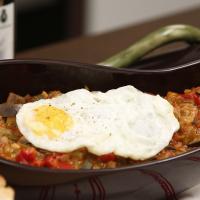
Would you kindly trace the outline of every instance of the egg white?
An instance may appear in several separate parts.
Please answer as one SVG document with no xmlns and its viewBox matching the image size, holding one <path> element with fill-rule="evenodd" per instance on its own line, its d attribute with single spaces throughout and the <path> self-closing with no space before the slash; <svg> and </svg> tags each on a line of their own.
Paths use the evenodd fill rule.
<svg viewBox="0 0 200 200">
<path fill-rule="evenodd" d="M 64 94 L 53 99 L 41 100 L 31 103 L 24 104 L 16 116 L 17 124 L 20 131 L 28 141 L 37 147 L 51 151 L 60 152 L 70 152 L 85 146 L 88 150 L 88 151 L 96 155 L 103 155 L 112 152 L 118 156 L 127 157 L 137 160 L 143 160 L 153 157 L 168 145 L 173 135 L 179 128 L 179 124 L 173 113 L 173 108 L 168 101 L 158 95 L 155 96 L 144 93 L 131 86 L 126 86 L 116 89 L 110 90 L 105 93 L 101 92 L 90 92 L 84 89 L 75 90 Z M 73 121 L 73 126 L 67 131 L 59 135 L 55 138 L 51 138 L 46 134 L 39 136 L 32 131 L 29 126 L 33 122 L 34 114 L 34 109 L 42 105 L 50 105 L 64 111 L 72 117 Z"/>
</svg>

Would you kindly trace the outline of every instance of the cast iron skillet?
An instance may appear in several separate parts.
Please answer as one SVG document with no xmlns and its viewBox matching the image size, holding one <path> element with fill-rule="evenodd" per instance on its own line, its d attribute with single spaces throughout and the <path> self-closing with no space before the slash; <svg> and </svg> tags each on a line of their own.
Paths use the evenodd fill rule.
<svg viewBox="0 0 200 200">
<path fill-rule="evenodd" d="M 183 92 L 184 89 L 194 87 L 200 85 L 200 59 L 186 64 L 170 68 L 166 65 L 164 69 L 147 69 L 148 67 L 144 70 L 137 69 L 136 65 L 134 69 L 115 69 L 101 66 L 71 62 L 48 61 L 34 60 L 9 60 L 0 62 L 0 99 L 3 103 L 10 91 L 14 92 L 18 94 L 24 95 L 28 93 L 32 95 L 37 94 L 44 90 L 48 91 L 53 90 L 59 90 L 65 92 L 87 86 L 92 90 L 96 90 L 105 91 L 109 89 L 129 84 L 133 85 L 142 91 L 157 94 L 165 95 L 167 91 Z M 148 187 L 150 183 L 149 177 L 154 178 L 155 173 L 156 174 L 171 182 L 176 191 L 179 192 L 200 182 L 200 149 L 197 148 L 182 155 L 160 161 L 155 161 L 142 164 L 114 169 L 90 170 L 58 170 L 43 168 L 36 168 L 0 159 L 0 173 L 5 176 L 9 183 L 16 185 L 50 185 L 70 182 L 92 176 L 108 176 L 112 175 L 114 180 L 116 174 L 134 174 L 133 190 L 138 188 L 138 181 L 142 182 L 139 187 Z M 165 56 L 165 58 L 171 58 L 171 63 L 173 63 L 173 59 L 174 53 Z M 148 61 L 152 63 L 163 60 L 163 57 Z M 138 67 L 145 66 L 146 62 L 138 64 Z M 195 52 L 199 53 L 199 46 Z M 183 59 L 185 58 L 183 53 Z"/>
</svg>

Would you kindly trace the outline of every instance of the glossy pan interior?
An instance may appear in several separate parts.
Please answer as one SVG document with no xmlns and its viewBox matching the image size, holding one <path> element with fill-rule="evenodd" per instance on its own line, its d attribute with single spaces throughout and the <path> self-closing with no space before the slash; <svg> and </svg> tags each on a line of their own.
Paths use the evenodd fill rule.
<svg viewBox="0 0 200 200">
<path fill-rule="evenodd" d="M 170 68 L 170 62 L 168 62 L 169 66 L 164 69 L 158 69 L 154 70 L 150 69 L 140 70 L 135 65 L 135 69 L 114 69 L 100 66 L 70 62 L 45 61 L 31 60 L 9 60 L 0 62 L 0 99 L 3 103 L 10 91 L 15 92 L 22 95 L 27 94 L 35 94 L 39 93 L 43 90 L 60 90 L 64 92 L 87 86 L 92 90 L 99 90 L 103 91 L 125 85 L 131 84 L 143 91 L 158 94 L 165 95 L 168 90 L 181 92 L 185 89 L 200 85 L 200 62 L 199 60 L 175 67 Z M 138 180 L 140 183 L 139 187 L 148 187 L 151 183 L 150 179 L 154 178 L 154 173 L 162 177 L 171 182 L 177 193 L 200 182 L 200 152 L 200 148 L 180 156 L 161 161 L 155 161 L 149 163 L 115 169 L 91 170 L 80 170 L 76 171 L 70 170 L 66 171 L 43 168 L 35 168 L 0 159 L 0 173 L 4 175 L 11 184 L 18 185 L 47 185 L 64 183 L 73 181 L 91 176 L 113 176 L 113 180 L 118 174 L 131 174 L 133 177 L 133 188 L 138 189 Z M 162 59 L 158 58 L 149 61 L 152 65 Z M 138 64 L 138 66 L 145 66 L 145 62 Z M 174 54 L 164 56 L 172 58 Z"/>
</svg>

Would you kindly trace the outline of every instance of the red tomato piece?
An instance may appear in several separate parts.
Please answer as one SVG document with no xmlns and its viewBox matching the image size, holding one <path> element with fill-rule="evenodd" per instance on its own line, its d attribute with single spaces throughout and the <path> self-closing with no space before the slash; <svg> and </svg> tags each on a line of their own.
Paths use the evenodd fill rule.
<svg viewBox="0 0 200 200">
<path fill-rule="evenodd" d="M 196 104 L 196 105 L 200 105 L 200 100 L 199 96 L 195 94 L 194 99 L 194 100 Z"/>
<path fill-rule="evenodd" d="M 74 169 L 74 168 L 71 164 L 64 162 L 58 162 L 57 165 L 59 169 Z"/>
<path fill-rule="evenodd" d="M 59 155 L 58 158 L 55 156 L 46 156 L 46 158 L 44 160 L 44 166 L 52 168 L 63 169 L 74 169 L 73 165 L 71 165 L 71 164 L 67 162 L 63 162 L 59 160 Z"/>
<path fill-rule="evenodd" d="M 43 167 L 44 165 L 44 160 L 36 160 L 31 163 L 32 166 Z"/>
<path fill-rule="evenodd" d="M 182 96 L 187 99 L 192 99 L 195 103 L 196 105 L 200 105 L 200 98 L 197 94 L 193 93 L 189 93 L 187 94 L 183 94 Z"/>
<path fill-rule="evenodd" d="M 19 162 L 27 164 L 31 164 L 34 160 L 35 162 L 36 154 L 36 150 L 33 148 L 28 148 L 26 149 L 22 149 L 18 155 L 16 157 L 16 161 Z"/>
<path fill-rule="evenodd" d="M 103 162 L 115 161 L 116 160 L 116 156 L 112 153 L 108 153 L 110 154 L 106 154 L 98 157 L 100 158 L 99 159 Z"/>
</svg>

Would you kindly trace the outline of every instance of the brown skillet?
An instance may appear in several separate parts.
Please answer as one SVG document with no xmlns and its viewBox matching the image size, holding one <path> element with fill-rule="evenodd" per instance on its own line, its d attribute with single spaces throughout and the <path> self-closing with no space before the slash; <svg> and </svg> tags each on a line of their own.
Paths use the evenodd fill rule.
<svg viewBox="0 0 200 200">
<path fill-rule="evenodd" d="M 130 69 L 115 69 L 101 66 L 71 62 L 32 60 L 9 60 L 0 62 L 0 99 L 2 103 L 10 91 L 23 95 L 28 94 L 36 94 L 44 90 L 48 91 L 53 90 L 60 90 L 64 92 L 83 87 L 86 85 L 92 90 L 99 90 L 103 91 L 125 85 L 131 84 L 143 91 L 151 93 L 165 95 L 168 90 L 180 92 L 187 88 L 195 87 L 200 85 L 200 60 L 197 60 L 200 50 L 200 46 L 193 46 L 193 47 L 154 58 L 139 63 Z M 149 162 L 142 164 L 114 169 L 90 170 L 58 170 L 32 167 L 0 159 L 0 173 L 4 175 L 11 184 L 18 185 L 34 185 L 36 186 L 58 184 L 70 182 L 92 176 L 108 176 L 112 175 L 114 180 L 116 174 L 134 174 L 133 189 L 137 187 L 137 180 L 142 181 L 142 187 L 146 187 L 150 184 L 149 180 L 150 172 L 162 175 L 166 179 L 171 182 L 177 193 L 200 182 L 200 149 L 196 148 L 192 151 L 166 160 Z M 176 58 L 177 66 L 173 65 L 175 58 Z M 192 54 L 187 58 L 188 53 Z"/>
</svg>

